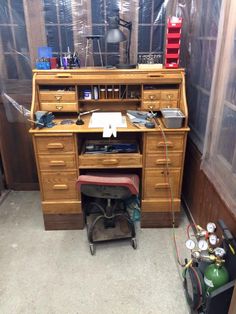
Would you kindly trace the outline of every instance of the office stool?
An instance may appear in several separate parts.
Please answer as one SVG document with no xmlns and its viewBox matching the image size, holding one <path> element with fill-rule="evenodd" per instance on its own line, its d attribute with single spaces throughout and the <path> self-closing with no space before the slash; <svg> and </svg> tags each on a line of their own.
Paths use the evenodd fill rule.
<svg viewBox="0 0 236 314">
<path fill-rule="evenodd" d="M 87 35 L 85 36 L 86 38 L 86 47 L 85 64 L 85 68 L 87 65 L 87 61 L 89 54 L 89 47 L 91 43 L 95 40 L 97 41 L 99 55 L 100 57 L 100 61 L 102 68 L 103 66 L 103 62 L 102 58 L 100 42 L 100 38 L 104 37 L 101 35 Z M 93 66 L 94 64 L 94 57 L 93 59 Z"/>
<path fill-rule="evenodd" d="M 77 186 L 82 194 L 92 199 L 92 201 L 88 202 L 84 209 L 85 213 L 85 217 L 88 234 L 89 245 L 91 254 L 95 255 L 95 243 L 121 239 L 131 239 L 131 244 L 135 250 L 137 247 L 135 226 L 127 210 L 125 200 L 134 195 L 139 195 L 139 177 L 134 174 L 89 174 L 87 175 L 80 175 L 77 181 Z M 124 221 L 129 231 L 129 236 L 115 236 L 104 240 L 94 240 L 94 234 L 95 228 L 101 226 L 101 220 L 103 223 L 102 232 L 106 233 L 108 229 L 115 228 L 117 221 Z M 94 218 L 90 224 L 88 222 L 89 215 L 95 212 Z"/>
</svg>

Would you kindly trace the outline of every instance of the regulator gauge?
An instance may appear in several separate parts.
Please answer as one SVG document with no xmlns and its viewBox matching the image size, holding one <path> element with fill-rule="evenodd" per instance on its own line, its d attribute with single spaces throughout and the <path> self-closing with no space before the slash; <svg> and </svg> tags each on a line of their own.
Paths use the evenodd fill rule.
<svg viewBox="0 0 236 314">
<path fill-rule="evenodd" d="M 186 247 L 190 250 L 193 250 L 195 247 L 195 242 L 193 240 L 189 239 L 185 242 Z"/>
<path fill-rule="evenodd" d="M 214 252 L 216 256 L 223 257 L 226 253 L 224 249 L 220 247 L 218 247 L 214 249 Z"/>
<path fill-rule="evenodd" d="M 206 225 L 208 226 L 206 227 L 208 232 L 211 233 L 213 233 L 215 231 L 216 227 L 215 223 L 210 222 Z"/>
<path fill-rule="evenodd" d="M 217 236 L 214 234 L 210 234 L 209 237 L 209 241 L 211 245 L 215 246 L 217 244 L 218 240 Z"/>
<path fill-rule="evenodd" d="M 202 251 L 204 251 L 208 249 L 208 244 L 206 240 L 202 239 L 198 241 L 198 248 Z"/>
</svg>

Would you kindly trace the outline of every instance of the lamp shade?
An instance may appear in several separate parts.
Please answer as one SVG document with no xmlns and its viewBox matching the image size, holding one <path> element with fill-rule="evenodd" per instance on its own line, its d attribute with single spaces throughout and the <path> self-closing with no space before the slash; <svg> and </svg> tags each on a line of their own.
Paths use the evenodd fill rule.
<svg viewBox="0 0 236 314">
<path fill-rule="evenodd" d="M 122 31 L 117 28 L 113 28 L 109 30 L 108 31 L 105 36 L 105 41 L 108 43 L 119 43 L 127 40 L 126 37 Z"/>
</svg>

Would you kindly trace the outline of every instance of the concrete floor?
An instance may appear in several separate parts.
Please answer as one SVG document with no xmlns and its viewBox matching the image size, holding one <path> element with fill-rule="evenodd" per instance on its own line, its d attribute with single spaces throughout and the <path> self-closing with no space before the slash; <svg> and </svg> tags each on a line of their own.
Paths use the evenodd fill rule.
<svg viewBox="0 0 236 314">
<path fill-rule="evenodd" d="M 150 314 L 182 314 L 189 313 L 188 307 L 186 303 L 179 270 L 175 258 L 173 243 L 173 229 L 138 229 L 138 249 L 133 251 L 129 241 L 108 243 L 97 246 L 97 251 L 95 256 L 90 255 L 87 241 L 86 230 L 78 231 L 44 231 L 40 203 L 40 197 L 39 192 L 10 192 L 0 206 L 0 314 L 9 314 L 27 313 L 58 314 Z M 183 261 L 185 254 L 184 243 L 186 239 L 185 229 L 187 222 L 187 218 L 183 215 L 180 228 L 176 229 L 177 243 Z"/>
</svg>

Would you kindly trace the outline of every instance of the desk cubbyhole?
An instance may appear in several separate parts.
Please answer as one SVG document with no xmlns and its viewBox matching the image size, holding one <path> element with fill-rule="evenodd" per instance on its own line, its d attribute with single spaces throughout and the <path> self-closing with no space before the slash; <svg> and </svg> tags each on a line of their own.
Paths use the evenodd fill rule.
<svg viewBox="0 0 236 314">
<path fill-rule="evenodd" d="M 179 84 L 146 84 L 144 85 L 143 86 L 143 91 L 158 90 L 178 90 L 180 88 Z"/>
<path fill-rule="evenodd" d="M 59 84 L 61 85 L 57 84 L 59 85 L 39 85 L 39 92 L 51 92 L 49 91 L 58 92 L 68 92 L 72 91 L 75 92 L 76 90 L 76 89 L 75 85 L 71 85 Z"/>
</svg>

